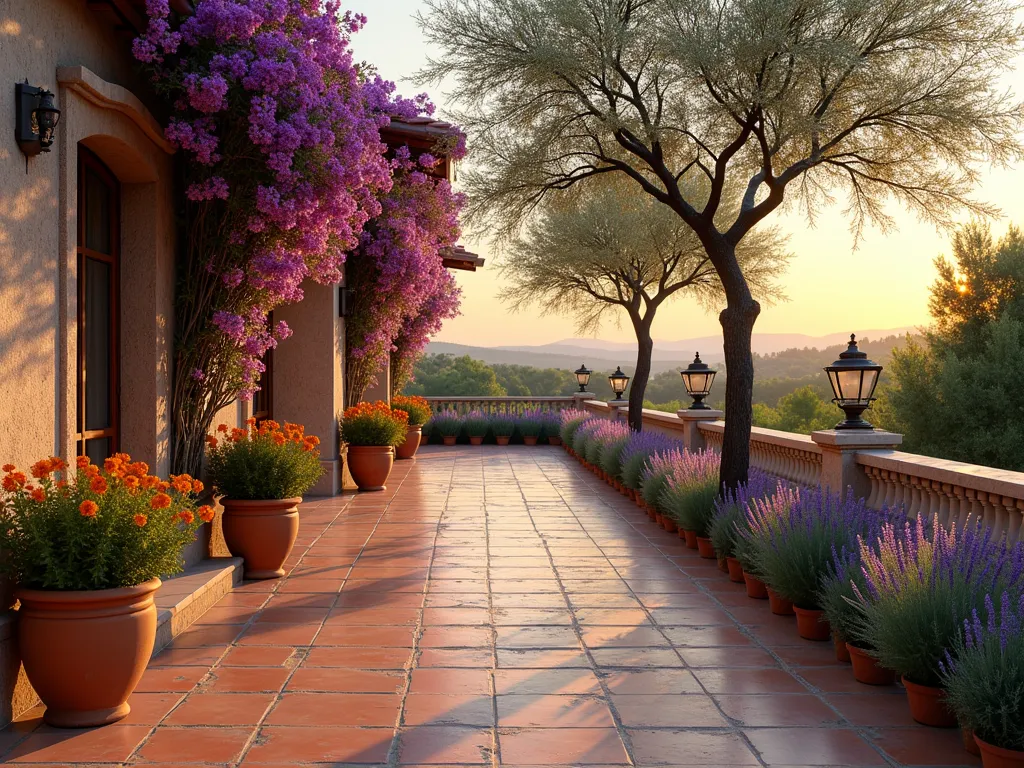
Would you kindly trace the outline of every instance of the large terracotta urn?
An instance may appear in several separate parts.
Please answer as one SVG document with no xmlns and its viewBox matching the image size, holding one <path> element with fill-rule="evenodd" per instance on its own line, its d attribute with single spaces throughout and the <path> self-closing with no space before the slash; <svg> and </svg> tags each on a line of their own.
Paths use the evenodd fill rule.
<svg viewBox="0 0 1024 768">
<path fill-rule="evenodd" d="M 15 593 L 21 604 L 18 614 L 18 634 L 21 657 L 28 679 L 46 707 L 43 718 L 51 726 L 73 728 L 101 726 L 121 720 L 131 712 L 127 701 L 144 673 L 154 648 L 157 617 L 154 596 L 162 581 L 155 578 L 137 586 L 91 591 L 49 591 L 20 588 Z"/>
<path fill-rule="evenodd" d="M 387 481 L 393 466 L 395 451 L 391 446 L 364 446 L 348 445 L 347 461 L 350 473 L 360 491 L 378 491 L 385 490 Z"/>
<path fill-rule="evenodd" d="M 395 448 L 396 459 L 402 460 L 413 459 L 423 439 L 422 430 L 422 425 L 409 425 L 407 429 L 405 441 Z"/>
<path fill-rule="evenodd" d="M 302 502 L 301 496 L 278 500 L 247 500 L 224 498 L 220 501 L 224 509 L 222 524 L 225 541 L 232 555 L 244 558 L 244 575 L 246 579 L 265 579 L 278 578 L 285 575 L 283 566 L 291 551 L 297 536 L 299 525 L 298 505 Z"/>
</svg>

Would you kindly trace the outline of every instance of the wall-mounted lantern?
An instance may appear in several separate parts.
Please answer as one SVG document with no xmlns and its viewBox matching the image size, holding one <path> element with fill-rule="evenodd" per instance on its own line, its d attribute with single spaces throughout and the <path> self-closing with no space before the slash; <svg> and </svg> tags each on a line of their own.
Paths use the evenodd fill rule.
<svg viewBox="0 0 1024 768">
<path fill-rule="evenodd" d="M 840 359 L 824 369 L 828 376 L 834 395 L 833 401 L 846 413 L 846 419 L 835 426 L 836 430 L 857 429 L 873 429 L 872 425 L 862 418 L 863 411 L 870 407 L 878 380 L 883 367 L 870 361 L 865 353 L 859 350 L 856 343 L 855 335 L 851 334 L 847 350 L 840 354 Z"/>
<path fill-rule="evenodd" d="M 684 370 L 680 372 L 687 393 L 693 400 L 689 410 L 708 410 L 709 406 L 702 401 L 709 395 L 717 372 L 701 361 L 698 352 L 692 363 Z"/>
<path fill-rule="evenodd" d="M 346 286 L 339 286 L 339 317 L 344 318 L 348 317 L 351 312 L 352 306 L 352 292 L 350 288 Z"/>
<path fill-rule="evenodd" d="M 54 141 L 55 131 L 60 119 L 61 112 L 55 106 L 53 93 L 45 89 L 29 85 L 26 79 L 26 83 L 16 83 L 16 115 L 15 138 L 22 152 L 28 157 L 49 151 Z"/>
<path fill-rule="evenodd" d="M 575 371 L 574 373 L 581 393 L 585 392 L 592 374 L 592 371 L 585 366 L 584 362 L 580 368 Z"/>
<path fill-rule="evenodd" d="M 609 382 L 613 391 L 616 395 L 615 400 L 622 401 L 622 395 L 626 389 L 630 378 L 621 371 L 621 367 L 617 366 L 616 371 L 608 377 Z"/>
</svg>

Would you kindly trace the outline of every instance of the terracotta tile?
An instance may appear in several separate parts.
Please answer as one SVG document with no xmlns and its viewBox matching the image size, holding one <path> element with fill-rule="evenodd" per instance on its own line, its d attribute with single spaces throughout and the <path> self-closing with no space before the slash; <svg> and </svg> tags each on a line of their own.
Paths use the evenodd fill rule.
<svg viewBox="0 0 1024 768">
<path fill-rule="evenodd" d="M 277 692 L 282 688 L 292 671 L 286 668 L 238 667 L 229 667 L 221 666 L 211 671 L 210 676 L 203 684 L 203 691 L 217 693 Z"/>
<path fill-rule="evenodd" d="M 126 725 L 156 725 L 168 714 L 183 697 L 181 693 L 143 693 L 135 692 L 129 698 L 128 703 L 131 708 L 131 713 L 119 724 Z"/>
<path fill-rule="evenodd" d="M 575 632 L 571 627 L 553 626 L 533 626 L 513 627 L 501 626 L 496 629 L 496 645 L 500 648 L 579 648 L 579 640 Z"/>
<path fill-rule="evenodd" d="M 396 725 L 401 699 L 395 694 L 337 693 L 295 693 L 284 693 L 265 721 L 267 725 L 296 726 L 357 726 L 383 727 Z"/>
<path fill-rule="evenodd" d="M 796 646 L 786 646 L 772 647 L 773 651 L 787 664 L 794 667 L 835 667 L 838 663 L 835 657 L 834 645 L 831 643 L 800 640 L 800 644 Z M 849 664 L 839 665 L 848 670 Z"/>
<path fill-rule="evenodd" d="M 534 765 L 549 766 L 554 764 L 599 765 L 628 765 L 628 758 L 617 731 L 613 728 L 558 728 L 552 729 L 517 729 L 499 732 L 499 739 L 502 761 L 506 765 Z"/>
<path fill-rule="evenodd" d="M 877 765 L 886 765 L 885 759 L 854 731 L 837 729 L 805 728 L 797 729 L 773 728 L 745 731 L 746 736 L 768 765 L 870 766 Z"/>
<path fill-rule="evenodd" d="M 186 666 L 210 666 L 217 662 L 224 652 L 224 646 L 214 647 L 186 648 L 169 647 L 153 658 L 150 663 L 154 666 L 161 667 Z"/>
<path fill-rule="evenodd" d="M 691 671 L 681 669 L 662 669 L 652 670 L 637 669 L 633 670 L 607 670 L 602 673 L 604 683 L 613 694 L 679 694 L 704 693 Z"/>
<path fill-rule="evenodd" d="M 897 694 L 902 694 L 900 686 L 871 686 L 855 681 L 849 664 L 841 667 L 804 668 L 794 671 L 810 685 L 827 693 L 881 693 L 890 692 Z"/>
<path fill-rule="evenodd" d="M 680 652 L 686 664 L 694 668 L 705 667 L 774 667 L 778 665 L 770 654 L 758 648 L 734 647 L 724 647 L 722 648 L 681 648 Z"/>
<path fill-rule="evenodd" d="M 529 626 L 570 626 L 572 622 L 572 616 L 568 610 L 564 608 L 499 608 L 494 610 L 494 623 L 498 626 L 512 626 L 516 627 Z"/>
<path fill-rule="evenodd" d="M 728 694 L 805 693 L 809 690 L 798 680 L 784 670 L 777 668 L 768 668 L 764 669 L 694 669 L 693 673 L 697 680 L 712 694 L 724 693 Z"/>
<path fill-rule="evenodd" d="M 385 763 L 393 739 L 393 728 L 315 727 L 266 727 L 262 728 L 242 765 L 246 766 L 275 762 L 293 766 L 301 762 Z"/>
<path fill-rule="evenodd" d="M 490 696 L 459 694 L 421 694 L 411 693 L 405 700 L 403 721 L 406 726 L 431 725 L 449 725 L 494 726 L 493 700 Z"/>
<path fill-rule="evenodd" d="M 399 648 L 353 648 L 331 647 L 313 647 L 309 652 L 304 663 L 305 667 L 341 667 L 355 669 L 403 669 L 407 664 L 411 655 L 409 649 Z"/>
<path fill-rule="evenodd" d="M 498 695 L 497 700 L 498 726 L 502 728 L 534 727 L 541 728 L 613 728 L 614 724 L 607 704 L 603 699 L 590 696 L 562 695 Z"/>
<path fill-rule="evenodd" d="M 705 766 L 714 763 L 733 766 L 758 766 L 757 760 L 743 741 L 738 735 L 724 732 L 652 730 L 628 729 L 634 757 L 640 765 Z"/>
<path fill-rule="evenodd" d="M 257 623 L 250 626 L 237 642 L 240 646 L 257 645 L 300 646 L 310 645 L 320 629 L 320 623 L 293 624 L 289 623 L 276 624 L 270 623 Z"/>
<path fill-rule="evenodd" d="M 580 608 L 575 612 L 577 620 L 583 627 L 594 626 L 622 626 L 631 627 L 652 626 L 645 611 L 635 608 Z"/>
<path fill-rule="evenodd" d="M 202 648 L 212 646 L 224 646 L 231 643 L 242 631 L 242 627 L 233 625 L 205 625 L 192 628 L 177 636 L 170 647 L 177 649 L 196 648 Z"/>
<path fill-rule="evenodd" d="M 295 652 L 294 648 L 280 647 L 232 647 L 222 661 L 222 666 L 241 667 L 287 667 L 294 661 Z"/>
<path fill-rule="evenodd" d="M 666 628 L 662 630 L 672 643 L 679 647 L 711 647 L 734 646 L 751 646 L 753 641 L 734 626 L 712 625 L 714 626 L 694 626 Z"/>
<path fill-rule="evenodd" d="M 666 648 L 595 648 L 590 651 L 599 667 L 634 667 L 638 668 L 653 667 L 682 667 L 683 663 L 673 650 Z"/>
<path fill-rule="evenodd" d="M 291 623 L 300 624 L 319 623 L 325 620 L 330 609 L 326 607 L 310 607 L 298 605 L 286 605 L 278 606 L 274 605 L 263 609 L 255 619 L 255 623 Z"/>
<path fill-rule="evenodd" d="M 256 725 L 276 698 L 276 694 L 258 693 L 193 693 L 178 707 L 168 717 L 164 724 L 174 726 L 233 726 Z"/>
<path fill-rule="evenodd" d="M 295 671 L 288 683 L 287 691 L 358 693 L 399 693 L 404 687 L 406 678 L 404 673 L 396 671 L 371 671 L 323 667 L 309 668 L 302 667 Z"/>
<path fill-rule="evenodd" d="M 412 671 L 411 676 L 410 693 L 423 694 L 462 694 L 485 695 L 490 693 L 490 676 L 487 669 L 465 669 L 417 668 Z"/>
<path fill-rule="evenodd" d="M 343 607 L 332 610 L 329 620 L 333 623 L 368 626 L 389 626 L 416 625 L 420 619 L 420 609 L 408 607 L 368 608 L 355 608 Z"/>
<path fill-rule="evenodd" d="M 489 668 L 493 666 L 493 654 L 489 648 L 473 648 L 451 649 L 425 648 L 419 652 L 418 667 L 454 667 Z"/>
<path fill-rule="evenodd" d="M 642 694 L 612 695 L 612 703 L 618 713 L 623 725 L 630 727 L 725 727 L 729 724 L 722 716 L 710 697 L 700 694 Z"/>
<path fill-rule="evenodd" d="M 494 672 L 496 694 L 598 694 L 602 691 L 598 677 L 589 669 L 499 669 Z"/>
<path fill-rule="evenodd" d="M 358 646 L 384 648 L 406 648 L 411 650 L 414 643 L 413 627 L 406 626 L 384 627 L 354 626 L 328 622 L 316 637 L 314 645 L 319 646 Z"/>
<path fill-rule="evenodd" d="M 481 729 L 456 726 L 420 726 L 404 729 L 399 738 L 399 765 L 456 763 L 483 764 L 490 765 L 494 739 L 493 732 L 489 729 Z"/>
<path fill-rule="evenodd" d="M 204 666 L 200 667 L 149 667 L 144 673 L 135 690 L 140 693 L 171 692 L 187 692 L 207 674 L 208 668 Z"/>
<path fill-rule="evenodd" d="M 908 729 L 894 728 L 880 728 L 871 732 L 870 742 L 901 764 L 920 766 L 946 766 L 950 765 L 965 766 L 981 766 L 981 761 L 964 750 L 959 729 L 941 729 L 916 726 Z"/>
<path fill-rule="evenodd" d="M 181 728 L 159 727 L 147 740 L 138 754 L 142 760 L 156 762 L 193 762 L 224 763 L 236 760 L 253 734 L 251 729 L 237 728 Z"/>
<path fill-rule="evenodd" d="M 866 693 L 862 694 L 836 694 L 827 696 L 827 702 L 853 725 L 873 727 L 897 727 L 901 726 L 912 727 L 916 724 L 911 716 L 906 696 L 898 694 L 881 694 Z"/>
<path fill-rule="evenodd" d="M 492 630 L 488 627 L 461 627 L 432 626 L 424 628 L 419 641 L 419 648 L 490 648 L 492 643 Z"/>
<path fill-rule="evenodd" d="M 497 652 L 498 668 L 531 668 L 548 669 L 582 667 L 589 668 L 590 664 L 585 655 L 580 651 L 565 649 L 550 649 L 528 650 L 498 648 Z"/>
<path fill-rule="evenodd" d="M 795 694 L 719 694 L 714 697 L 725 714 L 736 721 L 738 725 L 747 727 L 778 726 L 821 726 L 838 724 L 841 720 L 834 711 L 815 696 Z"/>
</svg>

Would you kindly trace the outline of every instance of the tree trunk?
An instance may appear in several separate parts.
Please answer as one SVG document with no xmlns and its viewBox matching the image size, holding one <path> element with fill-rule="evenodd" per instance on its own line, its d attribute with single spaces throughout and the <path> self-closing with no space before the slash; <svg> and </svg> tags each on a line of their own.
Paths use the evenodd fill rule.
<svg viewBox="0 0 1024 768">
<path fill-rule="evenodd" d="M 643 417 L 642 412 L 646 387 L 650 377 L 653 346 L 653 341 L 650 331 L 650 323 L 646 321 L 640 322 L 634 321 L 638 345 L 638 352 L 636 364 L 629 395 L 628 422 L 631 429 L 638 432 L 643 430 Z"/>
<path fill-rule="evenodd" d="M 722 281 L 727 296 L 727 306 L 720 314 L 720 322 L 722 326 L 727 377 L 726 388 L 726 423 L 722 450 L 720 480 L 723 489 L 735 489 L 738 485 L 747 481 L 750 455 L 749 444 L 752 422 L 752 399 L 754 372 L 751 349 L 752 330 L 760 311 L 760 304 L 753 299 L 736 257 L 734 248 L 720 243 L 712 259 Z"/>
</svg>

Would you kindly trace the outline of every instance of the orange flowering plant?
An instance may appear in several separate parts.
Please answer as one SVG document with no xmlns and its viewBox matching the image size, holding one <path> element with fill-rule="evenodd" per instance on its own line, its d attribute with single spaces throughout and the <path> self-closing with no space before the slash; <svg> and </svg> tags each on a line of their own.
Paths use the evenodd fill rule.
<svg viewBox="0 0 1024 768">
<path fill-rule="evenodd" d="M 407 411 L 391 408 L 385 401 L 378 401 L 374 403 L 361 402 L 345 411 L 340 421 L 341 439 L 347 444 L 357 446 L 396 446 L 405 441 L 409 418 Z"/>
<path fill-rule="evenodd" d="M 203 484 L 187 475 L 172 476 L 170 483 L 150 474 L 147 463 L 133 461 L 128 454 L 120 453 L 106 459 L 102 468 L 92 464 L 87 457 L 78 457 L 74 473 L 58 456 L 37 461 L 27 473 L 10 464 L 4 465 L 0 487 L 0 561 L 13 578 L 24 587 L 49 590 L 95 590 L 134 586 L 156 577 L 182 571 L 182 549 L 194 540 L 198 526 L 213 519 L 213 509 L 205 505 L 196 509 L 193 496 L 203 490 Z"/>
<path fill-rule="evenodd" d="M 392 400 L 392 409 L 406 412 L 408 415 L 408 424 L 411 426 L 422 426 L 427 422 L 432 414 L 431 406 L 425 398 L 418 396 L 412 396 L 396 395 Z"/>
<path fill-rule="evenodd" d="M 304 434 L 304 426 L 286 422 L 282 425 L 272 420 L 266 420 L 259 424 L 253 419 L 249 419 L 245 428 L 230 428 L 224 424 L 218 425 L 216 433 L 207 437 L 207 468 L 215 491 L 231 499 L 243 500 L 265 500 L 301 497 L 321 478 L 323 469 L 320 463 L 319 437 Z"/>
</svg>

